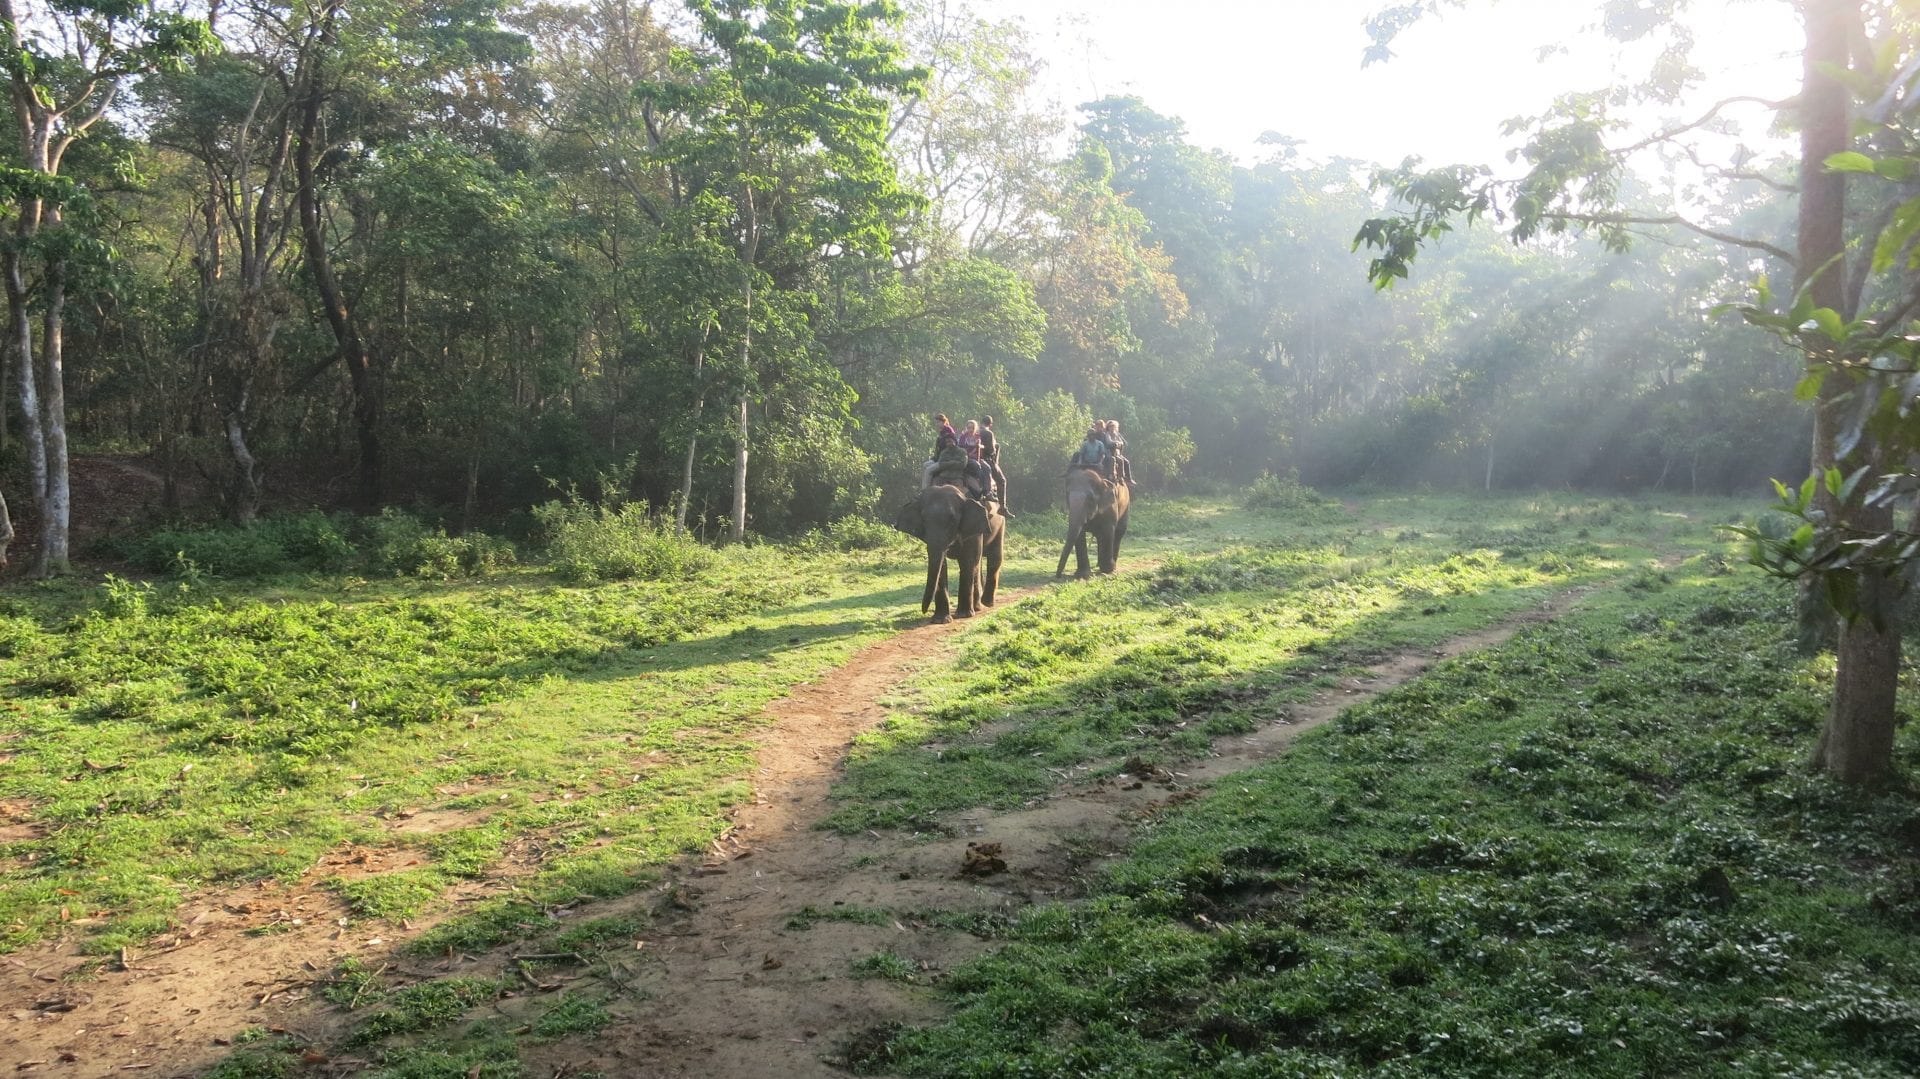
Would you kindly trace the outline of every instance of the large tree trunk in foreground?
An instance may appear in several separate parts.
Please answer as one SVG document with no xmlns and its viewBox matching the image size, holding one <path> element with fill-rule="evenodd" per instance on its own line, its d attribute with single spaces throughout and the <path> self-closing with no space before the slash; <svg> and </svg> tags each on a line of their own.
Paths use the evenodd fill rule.
<svg viewBox="0 0 1920 1079">
<path fill-rule="evenodd" d="M 1895 736 L 1894 714 L 1902 645 L 1898 626 L 1897 597 L 1893 580 L 1875 571 L 1859 573 L 1859 612 L 1854 619 L 1841 625 L 1836 653 L 1836 675 L 1833 703 L 1812 758 L 1813 765 L 1833 778 L 1852 784 L 1871 784 L 1885 778 L 1891 769 Z M 1891 511 L 1855 512 L 1850 516 L 1853 525 L 1885 533 L 1894 527 Z"/>
<path fill-rule="evenodd" d="M 1817 304 L 1850 317 L 1845 290 L 1845 174 L 1826 169 L 1825 161 L 1849 147 L 1849 94 L 1836 75 L 1847 70 L 1849 31 L 1859 14 L 1856 0 L 1804 0 L 1806 46 L 1800 107 L 1801 143 L 1797 282 Z M 1859 784 L 1878 781 L 1891 772 L 1895 700 L 1901 649 L 1891 580 L 1871 570 L 1855 572 L 1859 608 L 1855 616 L 1838 623 L 1834 696 L 1825 727 L 1812 759 L 1813 766 L 1838 780 Z M 1832 377 L 1825 380 L 1816 413 L 1812 460 L 1816 471 L 1836 467 L 1848 472 L 1873 461 L 1877 449 L 1866 441 L 1844 459 L 1835 451 L 1850 379 Z M 1823 505 L 1839 527 L 1882 534 L 1892 528 L 1891 511 L 1863 509 L 1858 495 L 1839 505 L 1822 491 Z M 1801 625 L 1833 624 L 1832 614 L 1809 610 L 1810 602 L 1825 610 L 1824 596 L 1802 590 Z"/>
</svg>

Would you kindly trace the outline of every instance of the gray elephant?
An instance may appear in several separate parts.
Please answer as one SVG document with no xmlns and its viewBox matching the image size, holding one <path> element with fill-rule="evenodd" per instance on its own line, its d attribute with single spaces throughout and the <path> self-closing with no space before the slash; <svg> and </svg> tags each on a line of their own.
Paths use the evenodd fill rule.
<svg viewBox="0 0 1920 1079">
<path fill-rule="evenodd" d="M 926 542 L 926 580 L 921 610 L 934 609 L 933 623 L 948 623 L 954 616 L 965 618 L 993 605 L 1004 551 L 1005 520 L 995 507 L 971 500 L 956 486 L 941 484 L 930 486 L 900 509 L 893 527 Z M 948 558 L 959 564 L 957 611 L 950 609 L 946 585 Z"/>
<path fill-rule="evenodd" d="M 1127 531 L 1131 492 L 1125 484 L 1109 482 L 1093 471 L 1081 467 L 1068 470 L 1066 481 L 1069 522 L 1066 538 L 1055 575 L 1062 576 L 1070 553 L 1077 553 L 1077 577 L 1084 578 L 1089 575 L 1087 540 L 1089 533 L 1097 543 L 1098 571 L 1105 574 L 1115 573 L 1119 547 Z"/>
</svg>

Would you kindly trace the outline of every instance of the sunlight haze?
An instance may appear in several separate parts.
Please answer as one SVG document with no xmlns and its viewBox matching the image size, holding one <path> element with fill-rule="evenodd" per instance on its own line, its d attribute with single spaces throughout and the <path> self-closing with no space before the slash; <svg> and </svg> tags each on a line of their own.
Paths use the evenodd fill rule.
<svg viewBox="0 0 1920 1079">
<path fill-rule="evenodd" d="M 1065 108 L 1109 94 L 1138 94 L 1156 111 L 1182 117 L 1195 141 L 1249 162 L 1264 155 L 1256 139 L 1267 130 L 1306 141 L 1302 151 L 1319 159 L 1343 156 L 1390 164 L 1415 154 L 1431 162 L 1498 162 L 1512 143 L 1498 131 L 1502 120 L 1542 111 L 1558 93 L 1612 82 L 1614 46 L 1589 29 L 1593 12 L 1584 5 L 1487 3 L 1429 18 L 1401 35 L 1391 62 L 1360 67 L 1368 39 L 1363 22 L 1380 3 L 1245 3 L 1238 0 L 1196 0 L 1173 9 L 1157 0 L 986 0 L 972 8 L 985 19 L 1016 19 L 1027 26 L 1050 65 L 1042 80 Z M 1798 24 L 1789 4 L 1724 0 L 1700 8 L 1698 62 L 1710 74 L 1708 94 L 1786 97 L 1795 89 Z M 1536 58 L 1543 46 L 1567 46 L 1543 63 Z"/>
</svg>

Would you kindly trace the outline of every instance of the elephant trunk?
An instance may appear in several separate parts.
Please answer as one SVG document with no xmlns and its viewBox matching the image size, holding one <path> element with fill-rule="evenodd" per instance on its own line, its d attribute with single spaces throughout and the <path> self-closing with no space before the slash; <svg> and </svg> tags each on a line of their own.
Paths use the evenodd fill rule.
<svg viewBox="0 0 1920 1079">
<path fill-rule="evenodd" d="M 922 601 L 922 614 L 926 613 L 931 607 L 936 588 L 945 588 L 940 578 L 945 566 L 946 557 L 943 551 L 929 550 L 926 578 Z"/>
<path fill-rule="evenodd" d="M 1068 526 L 1066 538 L 1056 570 L 1056 577 L 1063 576 L 1068 558 L 1081 540 L 1093 508 L 1088 494 L 1075 488 L 1074 482 L 1070 479 L 1067 492 Z M 1097 477 L 1088 477 L 1097 482 Z"/>
</svg>

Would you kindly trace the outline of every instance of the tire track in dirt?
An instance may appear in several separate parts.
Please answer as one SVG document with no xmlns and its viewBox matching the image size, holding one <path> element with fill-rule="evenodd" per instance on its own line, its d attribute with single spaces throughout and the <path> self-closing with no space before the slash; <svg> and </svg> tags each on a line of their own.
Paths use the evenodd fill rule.
<svg viewBox="0 0 1920 1079">
<path fill-rule="evenodd" d="M 589 1070 L 632 1076 L 845 1076 L 840 1061 L 848 1045 L 889 1024 L 928 1023 L 943 1013 L 930 988 L 851 976 L 851 962 L 884 951 L 911 961 L 926 980 L 993 946 L 967 933 L 933 926 L 905 914 L 872 924 L 833 916 L 875 911 L 999 914 L 1075 893 L 1095 865 L 1122 852 L 1136 822 L 1217 780 L 1283 754 L 1293 740 L 1351 707 L 1411 680 L 1439 661 L 1504 643 L 1525 627 L 1554 620 L 1593 589 L 1572 588 L 1485 629 L 1431 647 L 1395 652 L 1244 736 L 1216 741 L 1213 755 L 1175 772 L 1070 785 L 1017 812 L 957 814 L 945 836 L 837 835 L 812 828 L 828 809 L 827 794 L 854 736 L 884 720 L 889 710 L 878 703 L 937 655 L 946 627 L 924 627 L 871 646 L 840 670 L 774 705 L 756 801 L 740 811 L 727 845 L 702 865 L 680 867 L 654 893 L 656 923 L 616 979 L 644 999 L 616 1007 L 620 1019 L 590 1043 L 534 1047 L 526 1055 L 537 1076 Z M 998 842 L 1010 870 L 983 879 L 960 874 L 968 842 Z M 809 908 L 826 916 L 804 928 L 793 915 Z"/>
</svg>

